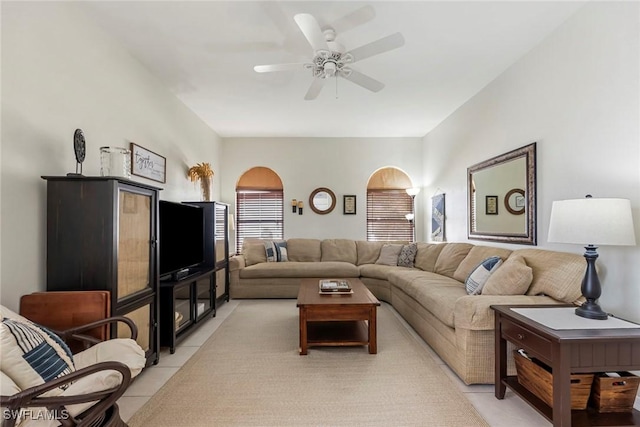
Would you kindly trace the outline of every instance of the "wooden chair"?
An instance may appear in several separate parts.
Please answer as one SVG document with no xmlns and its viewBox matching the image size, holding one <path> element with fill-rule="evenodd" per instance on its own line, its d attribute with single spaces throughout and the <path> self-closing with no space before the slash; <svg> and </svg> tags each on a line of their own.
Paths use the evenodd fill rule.
<svg viewBox="0 0 640 427">
<path fill-rule="evenodd" d="M 132 378 L 140 372 L 145 365 L 145 353 L 136 342 L 137 330 L 134 322 L 125 317 L 111 317 L 61 331 L 53 331 L 61 340 L 86 343 L 87 349 L 72 356 L 76 370 L 60 377 L 28 388 L 21 389 L 14 380 L 16 373 L 7 371 L 3 366 L 1 385 L 3 390 L 0 398 L 3 414 L 3 426 L 12 427 L 19 423 L 23 426 L 36 427 L 40 425 L 49 425 L 51 419 L 58 421 L 63 427 L 80 426 L 88 426 L 121 427 L 126 425 L 120 417 L 116 401 L 123 395 L 130 383 Z M 105 341 L 87 334 L 115 322 L 122 322 L 131 330 L 131 338 L 119 338 Z M 34 327 L 34 323 L 0 305 L 3 325 L 8 321 L 19 322 L 28 322 Z M 12 336 L 3 328 L 3 348 Z M 58 392 L 59 388 L 69 386 L 62 393 Z M 58 395 L 50 395 L 53 390 Z"/>
</svg>

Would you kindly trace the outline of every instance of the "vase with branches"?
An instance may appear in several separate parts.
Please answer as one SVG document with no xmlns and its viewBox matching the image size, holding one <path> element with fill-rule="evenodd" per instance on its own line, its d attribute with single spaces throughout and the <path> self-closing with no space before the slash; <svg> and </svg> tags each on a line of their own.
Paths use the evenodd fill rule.
<svg viewBox="0 0 640 427">
<path fill-rule="evenodd" d="M 189 169 L 187 173 L 188 177 L 192 182 L 199 181 L 200 183 L 202 193 L 202 197 L 204 201 L 211 201 L 211 191 L 212 181 L 214 174 L 209 163 L 199 163 Z"/>
</svg>

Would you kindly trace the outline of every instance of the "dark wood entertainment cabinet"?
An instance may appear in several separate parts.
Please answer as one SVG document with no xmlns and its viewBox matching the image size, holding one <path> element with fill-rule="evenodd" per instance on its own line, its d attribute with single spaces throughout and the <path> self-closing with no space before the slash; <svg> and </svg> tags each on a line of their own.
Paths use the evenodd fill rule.
<svg viewBox="0 0 640 427">
<path fill-rule="evenodd" d="M 178 280 L 164 280 L 160 282 L 160 345 L 169 347 L 171 355 L 175 352 L 175 348 L 178 343 L 203 323 L 207 316 L 216 316 L 216 296 L 215 269 L 193 270 L 188 276 Z"/>
<path fill-rule="evenodd" d="M 545 306 L 520 306 L 492 305 L 495 315 L 495 397 L 503 400 L 507 387 L 517 394 L 556 426 L 619 426 L 640 425 L 640 411 L 634 410 L 624 413 L 599 413 L 590 407 L 585 410 L 571 410 L 570 385 L 571 373 L 589 373 L 640 370 L 640 327 L 628 329 L 552 329 L 514 311 L 514 308 L 539 308 Z M 507 341 L 531 354 L 551 368 L 553 376 L 553 408 L 548 405 L 518 382 L 517 376 L 507 376 Z M 550 306 L 557 308 L 563 306 Z"/>
<path fill-rule="evenodd" d="M 43 176 L 47 183 L 47 291 L 110 291 L 110 315 L 123 315 L 133 320 L 138 330 L 137 342 L 146 351 L 147 365 L 159 362 L 158 300 L 158 210 L 159 188 L 117 177 Z M 112 325 L 111 336 L 128 336 L 127 328 L 120 325 Z"/>
</svg>

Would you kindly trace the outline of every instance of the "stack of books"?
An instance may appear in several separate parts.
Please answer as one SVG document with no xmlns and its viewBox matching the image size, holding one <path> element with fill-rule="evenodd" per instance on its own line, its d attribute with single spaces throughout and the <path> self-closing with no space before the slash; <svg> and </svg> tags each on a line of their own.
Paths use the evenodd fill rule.
<svg viewBox="0 0 640 427">
<path fill-rule="evenodd" d="M 344 280 L 319 280 L 319 292 L 322 294 L 349 294 L 353 293 L 350 285 L 348 281 Z"/>
</svg>

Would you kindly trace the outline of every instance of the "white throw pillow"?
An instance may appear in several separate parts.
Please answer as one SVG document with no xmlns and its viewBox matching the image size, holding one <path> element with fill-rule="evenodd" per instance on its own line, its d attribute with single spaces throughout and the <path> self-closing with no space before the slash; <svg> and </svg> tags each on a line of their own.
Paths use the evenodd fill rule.
<svg viewBox="0 0 640 427">
<path fill-rule="evenodd" d="M 287 245 L 286 241 L 280 240 L 282 241 L 266 241 L 264 242 L 266 254 L 267 262 L 284 262 L 288 261 Z"/>
<path fill-rule="evenodd" d="M 469 295 L 477 295 L 481 293 L 483 287 L 493 272 L 502 264 L 502 258 L 495 256 L 484 260 L 470 273 L 465 283 L 466 290 Z"/>
</svg>

